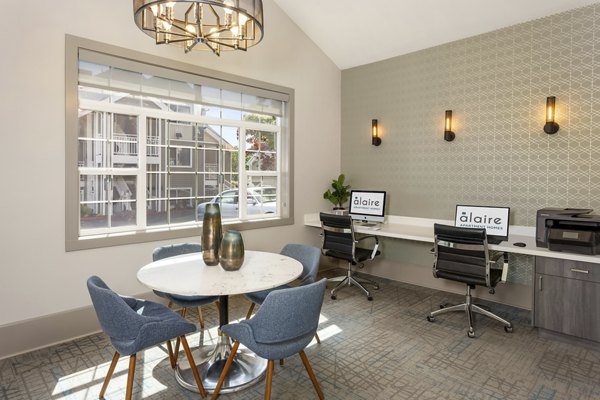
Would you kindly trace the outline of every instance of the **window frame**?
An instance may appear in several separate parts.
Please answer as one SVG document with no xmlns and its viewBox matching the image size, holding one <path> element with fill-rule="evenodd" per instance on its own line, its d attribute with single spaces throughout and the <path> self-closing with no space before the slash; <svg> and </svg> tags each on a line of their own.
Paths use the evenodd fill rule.
<svg viewBox="0 0 600 400">
<path fill-rule="evenodd" d="M 80 201 L 78 156 L 78 110 L 79 54 L 81 50 L 118 58 L 124 63 L 143 64 L 149 68 L 159 71 L 169 71 L 172 79 L 184 80 L 190 75 L 223 89 L 241 90 L 241 86 L 258 95 L 268 97 L 274 93 L 286 99 L 286 118 L 282 118 L 281 131 L 281 141 L 278 145 L 282 159 L 280 174 L 280 191 L 281 203 L 285 206 L 286 212 L 276 217 L 272 216 L 244 221 L 223 221 L 225 228 L 242 230 L 266 228 L 294 224 L 293 179 L 294 153 L 293 149 L 294 133 L 294 89 L 272 84 L 164 58 L 66 34 L 65 40 L 65 251 L 72 251 L 180 238 L 200 236 L 201 223 L 155 227 L 149 225 L 143 230 L 135 230 L 79 237 Z M 114 170 L 113 176 L 121 172 Z M 220 121 L 222 125 L 227 121 Z"/>
</svg>

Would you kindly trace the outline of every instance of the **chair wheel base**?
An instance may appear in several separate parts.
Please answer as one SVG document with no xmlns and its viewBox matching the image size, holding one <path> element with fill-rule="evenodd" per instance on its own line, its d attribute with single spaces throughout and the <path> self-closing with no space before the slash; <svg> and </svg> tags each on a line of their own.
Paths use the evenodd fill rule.
<svg viewBox="0 0 600 400">
<path fill-rule="evenodd" d="M 426 317 L 427 321 L 432 322 L 436 321 L 434 320 L 436 319 L 432 316 L 429 315 Z"/>
<path fill-rule="evenodd" d="M 371 296 L 369 296 L 367 297 L 368 301 L 372 301 L 373 299 L 373 297 Z"/>
<path fill-rule="evenodd" d="M 336 300 L 337 296 L 336 298 L 336 295 L 331 295 L 331 299 L 334 300 Z"/>
<path fill-rule="evenodd" d="M 511 325 L 509 326 L 504 326 L 504 329 L 506 333 L 513 333 L 513 326 Z"/>
</svg>

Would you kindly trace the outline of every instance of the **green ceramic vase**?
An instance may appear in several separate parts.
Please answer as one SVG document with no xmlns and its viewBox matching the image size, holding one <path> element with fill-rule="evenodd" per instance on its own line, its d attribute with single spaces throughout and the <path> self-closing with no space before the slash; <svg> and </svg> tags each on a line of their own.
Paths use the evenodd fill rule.
<svg viewBox="0 0 600 400">
<path fill-rule="evenodd" d="M 242 236 L 240 232 L 236 230 L 227 230 L 223 236 L 220 249 L 220 264 L 222 268 L 228 271 L 234 271 L 240 269 L 244 260 L 244 246 Z"/>
<path fill-rule="evenodd" d="M 204 263 L 208 266 L 213 266 L 219 264 L 219 252 L 222 236 L 222 229 L 220 209 L 219 205 L 215 203 L 211 203 L 206 205 L 203 221 L 201 242 L 202 246 L 202 255 Z"/>
</svg>

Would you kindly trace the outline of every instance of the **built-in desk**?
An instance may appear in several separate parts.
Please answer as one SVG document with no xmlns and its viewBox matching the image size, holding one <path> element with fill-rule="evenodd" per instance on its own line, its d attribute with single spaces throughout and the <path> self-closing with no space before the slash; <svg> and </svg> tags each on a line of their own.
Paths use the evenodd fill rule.
<svg viewBox="0 0 600 400">
<path fill-rule="evenodd" d="M 366 234 L 373 234 L 382 237 L 386 237 L 423 242 L 433 243 L 433 227 L 434 223 L 438 223 L 450 225 L 454 225 L 454 221 L 400 216 L 386 216 L 386 222 L 379 225 L 377 230 L 370 227 L 364 227 L 359 223 L 355 224 L 355 232 Z M 536 247 L 535 234 L 535 227 L 515 226 L 511 225 L 509 231 L 509 240 L 496 245 L 490 243 L 489 248 L 493 250 L 502 251 L 517 254 L 521 254 L 592 263 L 600 264 L 600 256 L 593 256 L 570 253 L 551 251 L 545 248 Z M 320 227 L 319 214 L 315 213 L 304 215 L 304 226 Z M 513 246 L 517 242 L 522 242 L 527 245 L 524 247 Z"/>
<path fill-rule="evenodd" d="M 532 325 L 545 330 L 600 342 L 600 266 L 600 256 L 592 256 L 572 253 L 551 251 L 545 248 L 536 247 L 535 227 L 510 226 L 509 240 L 496 245 L 489 244 L 491 250 L 535 256 L 534 274 L 531 278 L 533 290 Z M 420 242 L 433 243 L 433 226 L 435 222 L 454 226 L 454 221 L 398 216 L 386 216 L 386 222 L 375 228 L 355 224 L 355 231 L 360 233 Z M 320 227 L 319 213 L 304 215 L 304 226 Z M 526 243 L 525 247 L 514 246 L 515 241 Z"/>
</svg>

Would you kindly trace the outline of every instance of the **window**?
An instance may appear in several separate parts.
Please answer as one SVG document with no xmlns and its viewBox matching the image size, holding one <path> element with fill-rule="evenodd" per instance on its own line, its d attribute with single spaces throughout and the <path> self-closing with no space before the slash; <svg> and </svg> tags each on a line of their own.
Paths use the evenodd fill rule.
<svg viewBox="0 0 600 400">
<path fill-rule="evenodd" d="M 291 118 L 292 90 L 186 65 L 143 54 L 130 52 L 78 38 L 67 36 L 67 97 L 77 101 L 67 101 L 66 177 L 67 250 L 72 250 L 187 236 L 198 235 L 206 204 L 212 202 L 221 204 L 223 223 L 241 230 L 293 223 L 291 199 Z"/>
</svg>

